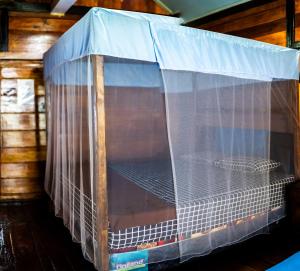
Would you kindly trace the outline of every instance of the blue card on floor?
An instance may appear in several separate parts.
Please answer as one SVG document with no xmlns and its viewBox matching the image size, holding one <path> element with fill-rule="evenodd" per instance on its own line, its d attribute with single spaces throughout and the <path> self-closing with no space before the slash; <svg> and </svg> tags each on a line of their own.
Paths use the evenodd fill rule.
<svg viewBox="0 0 300 271">
<path fill-rule="evenodd" d="M 148 261 L 148 251 L 146 250 L 142 250 L 140 251 L 136 251 L 124 253 L 115 254 L 111 254 L 110 257 L 110 271 L 140 271 L 148 271 L 148 265 L 147 267 Z"/>
<path fill-rule="evenodd" d="M 267 271 L 299 271 L 300 269 L 300 252 L 297 252 L 297 253 L 291 256 L 285 260 L 283 261 L 271 268 L 266 270 Z"/>
</svg>

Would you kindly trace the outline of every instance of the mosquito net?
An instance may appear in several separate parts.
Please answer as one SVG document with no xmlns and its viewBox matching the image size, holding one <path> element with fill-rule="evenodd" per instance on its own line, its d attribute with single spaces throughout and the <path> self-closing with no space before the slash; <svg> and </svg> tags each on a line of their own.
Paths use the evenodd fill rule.
<svg viewBox="0 0 300 271">
<path fill-rule="evenodd" d="M 48 150 L 46 180 L 45 187 L 54 202 L 56 213 L 63 218 L 65 224 L 70 230 L 75 241 L 80 242 L 85 256 L 100 269 L 99 227 L 98 196 L 97 174 L 100 163 L 96 148 L 98 137 L 95 77 L 95 55 L 101 55 L 103 62 L 108 208 L 108 248 L 110 255 L 110 269 L 117 270 L 177 258 L 185 260 L 197 255 L 204 255 L 217 248 L 243 240 L 266 230 L 269 224 L 283 217 L 285 202 L 284 193 L 286 185 L 294 181 L 298 168 L 295 157 L 298 140 L 297 124 L 298 114 L 298 51 L 215 33 L 182 27 L 178 19 L 144 14 L 100 9 L 92 9 L 82 20 L 69 30 L 45 56 L 45 77 L 47 93 L 48 131 Z"/>
</svg>

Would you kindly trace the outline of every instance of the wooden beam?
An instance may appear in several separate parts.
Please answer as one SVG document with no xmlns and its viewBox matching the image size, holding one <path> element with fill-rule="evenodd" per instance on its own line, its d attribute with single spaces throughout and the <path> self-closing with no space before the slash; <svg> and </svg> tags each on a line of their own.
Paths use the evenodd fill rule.
<svg viewBox="0 0 300 271">
<path fill-rule="evenodd" d="M 218 22 L 225 19 L 225 21 L 228 16 L 238 15 L 237 16 L 242 13 L 245 12 L 251 11 L 251 9 L 258 8 L 265 5 L 269 3 L 276 2 L 276 0 L 254 0 L 238 5 L 232 7 L 213 14 L 187 23 L 186 25 L 192 27 L 196 27 L 207 23 L 209 24 L 212 22 Z"/>
<path fill-rule="evenodd" d="M 51 17 L 50 13 L 52 9 L 51 10 L 51 5 L 46 3 L 31 3 L 14 1 L 2 2 L 0 0 L 0 9 L 4 8 L 12 12 L 25 12 L 32 13 L 27 16 L 31 16 L 33 12 L 34 13 L 38 14 L 38 15 Z M 67 12 L 68 15 L 77 15 L 82 16 L 86 14 L 89 11 L 90 7 L 80 6 L 72 6 Z M 69 1 L 73 1 L 75 2 L 77 0 L 67 0 Z M 25 14 L 22 16 L 26 16 Z"/>
<path fill-rule="evenodd" d="M 264 36 L 286 31 L 286 20 L 287 19 L 283 18 L 278 20 L 261 25 L 256 26 L 248 28 L 244 28 L 237 31 L 227 32 L 227 34 L 243 37 L 247 38 L 254 39 L 258 37 Z M 300 27 L 300 14 L 297 14 L 296 17 L 295 21 L 296 33 L 296 37 L 295 39 L 299 38 L 299 33 L 300 33 L 298 28 Z"/>
<path fill-rule="evenodd" d="M 58 19 L 57 16 L 52 15 L 48 12 L 39 12 L 41 13 L 33 12 L 26 12 L 10 11 L 9 14 L 9 18 L 16 17 L 19 19 L 22 18 L 30 18 L 51 19 Z M 80 15 L 74 14 L 74 15 L 68 12 L 69 13 L 64 16 L 59 18 L 61 20 L 74 20 L 78 21 L 81 17 Z"/>
<path fill-rule="evenodd" d="M 263 10 L 259 12 L 255 9 L 250 13 L 246 12 L 239 15 L 245 15 L 238 18 L 234 19 L 229 16 L 226 21 L 223 21 L 223 23 L 219 23 L 215 22 L 214 24 L 211 23 L 199 26 L 201 28 L 207 29 L 216 32 L 227 33 L 243 29 L 266 24 L 280 19 L 284 19 L 286 15 L 285 14 L 285 4 L 280 5 L 276 2 L 273 8 Z"/>
<path fill-rule="evenodd" d="M 11 1 L 7 2 L 0 2 L 0 8 L 5 8 L 11 11 L 31 12 L 50 12 L 50 5 L 48 4 L 44 4 L 30 3 L 14 1 Z"/>
<path fill-rule="evenodd" d="M 96 204 L 97 208 L 97 224 L 98 242 L 100 261 L 100 271 L 109 271 L 109 261 L 108 238 L 108 208 L 107 185 L 107 168 L 106 157 L 105 120 L 104 85 L 104 81 L 103 56 L 94 55 L 92 56 L 93 70 L 93 74 L 94 90 L 96 97 L 96 118 L 97 116 L 96 125 L 96 150 L 97 156 L 96 163 L 97 167 L 96 182 L 97 200 Z"/>
<path fill-rule="evenodd" d="M 294 42 L 293 47 L 295 49 L 300 50 L 300 42 L 299 41 L 295 41 L 297 42 Z"/>
<path fill-rule="evenodd" d="M 255 40 L 264 42 L 268 43 L 285 47 L 286 45 L 286 31 L 280 31 L 282 32 L 273 33 L 257 37 L 254 38 Z"/>
<path fill-rule="evenodd" d="M 257 37 L 266 35 L 279 32 L 285 31 L 286 27 L 285 23 L 285 19 L 281 19 L 261 25 L 248 28 L 244 28 L 240 30 L 229 32 L 226 33 L 228 34 L 243 37 L 253 39 Z M 300 20 L 300 15 L 299 18 Z"/>
<path fill-rule="evenodd" d="M 296 161 L 296 169 L 295 167 L 296 178 L 299 178 L 300 176 L 300 162 L 299 158 L 300 142 L 300 133 L 299 122 L 298 122 L 300 115 L 300 96 L 299 98 L 300 90 L 300 85 L 296 83 L 296 86 L 295 97 L 293 100 L 296 104 L 296 119 L 297 121 L 294 127 L 295 134 L 296 138 L 295 137 L 294 152 L 294 161 Z"/>
<path fill-rule="evenodd" d="M 5 52 L 8 51 L 8 28 L 9 20 L 8 13 L 7 9 L 2 9 L 0 12 L 0 20 L 1 24 L 0 33 L 0 50 L 1 52 Z"/>
<path fill-rule="evenodd" d="M 9 30 L 14 31 L 23 31 L 27 33 L 29 35 L 31 35 L 37 32 L 42 33 L 42 32 L 46 32 L 46 34 L 53 33 L 57 34 L 61 34 L 65 32 L 73 25 L 78 21 L 73 19 L 72 20 L 60 19 L 56 17 L 47 18 L 27 17 L 23 17 L 21 14 L 20 17 L 12 16 L 10 14 L 9 23 Z M 49 38 L 48 35 L 47 38 Z"/>
<path fill-rule="evenodd" d="M 52 4 L 51 14 L 63 15 L 73 6 L 76 1 L 77 0 L 54 0 Z"/>
<path fill-rule="evenodd" d="M 43 54 L 39 52 L 38 53 L 18 52 L 0 52 L 0 59 L 3 60 L 39 60 L 43 59 Z"/>
<path fill-rule="evenodd" d="M 67 11 L 66 15 L 75 15 L 84 16 L 91 8 L 92 7 L 82 6 L 73 6 Z"/>
</svg>

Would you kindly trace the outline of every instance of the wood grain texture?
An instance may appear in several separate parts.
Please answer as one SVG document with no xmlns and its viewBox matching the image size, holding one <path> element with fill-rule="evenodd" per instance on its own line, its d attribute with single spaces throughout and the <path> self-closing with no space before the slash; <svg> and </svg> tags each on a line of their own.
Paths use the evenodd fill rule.
<svg viewBox="0 0 300 271">
<path fill-rule="evenodd" d="M 11 52 L 0 52 L 0 59 L 3 60 L 23 60 L 28 61 L 26 60 L 31 60 L 36 61 L 34 60 L 39 60 L 43 59 L 43 55 L 41 52 L 37 53 L 33 51 L 34 52 L 15 52 L 9 51 Z"/>
<path fill-rule="evenodd" d="M 72 17 L 68 16 L 63 18 L 63 19 L 51 16 L 48 14 L 29 13 L 23 12 L 24 13 L 11 12 L 9 18 L 9 52 L 0 52 L 0 59 L 38 59 L 42 59 L 44 53 L 56 42 L 58 38 L 74 24 L 80 17 Z"/>
<path fill-rule="evenodd" d="M 46 144 L 46 132 L 44 131 L 2 131 L 2 146 L 3 148 L 20 147 L 30 147 L 45 146 Z"/>
<path fill-rule="evenodd" d="M 41 178 L 41 175 L 40 164 L 35 162 L 23 162 L 21 163 L 2 163 L 1 166 L 1 175 L 2 179 L 11 178 L 24 178 L 25 175 L 28 178 Z"/>
<path fill-rule="evenodd" d="M 300 92 L 300 88 L 299 83 L 297 87 L 296 85 L 297 90 L 298 91 L 294 92 L 293 98 L 291 102 L 294 106 L 296 112 L 293 113 L 295 113 L 296 123 L 294 121 L 293 129 L 294 127 L 295 146 L 294 156 L 295 164 L 295 171 L 296 179 L 299 179 L 300 177 L 300 162 L 299 158 L 300 154 L 300 131 L 299 127 L 300 109 L 300 96 L 299 98 Z"/>
<path fill-rule="evenodd" d="M 15 194 L 19 194 L 19 196 L 22 194 L 29 194 L 33 193 L 37 194 L 42 192 L 41 179 L 39 178 L 29 178 L 5 179 L 4 177 L 1 181 L 1 196 L 6 196 Z"/>
<path fill-rule="evenodd" d="M 57 18 L 41 18 L 23 17 L 21 21 L 19 16 L 11 16 L 9 22 L 9 30 L 29 31 L 32 32 L 50 32 L 63 33 L 69 29 L 77 20 L 73 19 L 67 20 L 68 19 L 62 20 L 61 20 Z"/>
<path fill-rule="evenodd" d="M 167 12 L 156 3 L 152 0 L 77 0 L 75 4 L 74 3 L 75 6 L 92 7 L 97 7 L 97 6 L 106 8 L 123 9 L 136 11 L 154 13 L 163 14 L 167 14 Z M 23 2 L 32 3 L 52 4 L 52 0 L 27 0 Z M 69 17 L 71 16 L 69 15 L 65 15 L 64 18 Z M 44 16 L 48 16 L 50 15 L 42 14 Z"/>
<path fill-rule="evenodd" d="M 31 31 L 15 30 L 13 31 L 9 31 L 9 52 L 23 53 L 27 52 L 30 53 L 34 51 L 37 54 L 42 54 L 46 52 L 57 40 L 61 36 L 61 32 L 43 32 Z"/>
<path fill-rule="evenodd" d="M 152 0 L 77 0 L 75 4 L 75 5 L 82 6 L 94 7 L 98 6 L 106 8 L 117 9 L 121 9 L 133 11 L 152 13 L 161 14 L 167 15 L 169 13 Z"/>
<path fill-rule="evenodd" d="M 10 130 L 35 130 L 37 129 L 42 130 L 46 128 L 45 118 L 45 114 L 43 113 L 38 114 L 38 121 L 36 124 L 36 117 L 35 113 L 29 113 L 15 114 L 3 113 L 1 116 L 1 128 L 3 131 Z"/>
<path fill-rule="evenodd" d="M 272 33 L 260 36 L 259 37 L 255 37 L 255 40 L 264 42 L 281 46 L 285 47 L 286 45 L 286 33 L 285 31 L 281 31 L 283 32 Z"/>
<path fill-rule="evenodd" d="M 14 163 L 33 162 L 40 162 L 40 161 L 44 162 L 46 159 L 46 147 L 27 147 L 21 146 L 23 147 L 11 148 L 6 148 L 2 149 L 1 154 L 1 162 L 4 163 Z M 45 169 L 41 169 L 41 171 L 43 170 Z"/>
<path fill-rule="evenodd" d="M 249 28 L 254 26 L 258 26 L 271 22 L 278 20 L 285 17 L 285 11 L 284 6 L 280 6 L 273 9 L 268 9 L 262 12 L 256 13 L 253 14 L 248 17 L 243 17 L 224 24 L 219 24 L 215 26 L 210 28 L 210 30 L 224 33 L 228 33 L 239 30 L 242 28 L 244 29 Z"/>
<path fill-rule="evenodd" d="M 3 202 L 22 202 L 26 201 L 28 202 L 34 200 L 39 199 L 44 195 L 43 190 L 38 191 L 40 192 L 33 193 L 27 192 L 29 193 L 6 193 L 0 194 L 0 201 Z M 40 185 L 41 188 L 41 182 L 39 185 Z"/>
<path fill-rule="evenodd" d="M 0 107 L 0 125 L 1 129 L 0 133 L 1 147 L 0 188 L 0 201 L 19 200 L 27 200 L 40 197 L 43 193 L 43 186 L 42 182 L 45 169 L 46 149 L 45 115 L 44 112 L 44 97 L 45 93 L 43 83 L 42 61 L 0 60 L 0 86 L 1 90 Z M 28 105 L 24 104 L 18 102 L 18 98 L 21 85 L 17 84 L 19 79 L 29 79 L 34 80 L 34 89 L 31 95 L 36 95 Z M 13 89 L 16 94 L 11 95 Z"/>
<path fill-rule="evenodd" d="M 4 78 L 8 78 L 4 81 L 8 81 L 8 79 L 25 79 L 29 78 L 34 79 L 39 79 L 41 78 L 43 73 L 41 68 L 29 67 L 25 67 L 27 66 L 20 67 L 17 65 L 13 67 L 2 67 L 1 70 L 1 77 Z M 3 80 L 2 83 L 4 82 Z"/>
<path fill-rule="evenodd" d="M 222 18 L 205 23 L 197 25 L 198 28 L 205 29 L 217 32 L 226 33 L 242 37 L 249 38 L 273 44 L 284 46 L 286 45 L 286 39 L 285 0 L 275 0 L 268 3 L 239 12 L 228 15 Z M 300 40 L 300 0 L 295 0 L 296 18 L 296 40 Z"/>
<path fill-rule="evenodd" d="M 100 266 L 102 271 L 109 271 L 109 260 L 108 237 L 108 206 L 107 183 L 107 174 L 106 151 L 105 124 L 105 108 L 104 101 L 105 97 L 104 92 L 104 78 L 103 61 L 103 57 L 94 55 L 92 57 L 94 79 L 93 86 L 94 93 L 96 96 L 96 129 L 97 133 L 96 140 L 97 167 L 97 179 L 95 184 L 97 191 L 97 214 L 98 238 L 100 254 Z"/>
<path fill-rule="evenodd" d="M 278 0 L 256 7 L 250 8 L 244 11 L 232 14 L 207 23 L 203 24 L 199 27 L 210 30 L 214 30 L 218 32 L 231 32 L 235 30 L 245 29 L 251 26 L 260 25 L 270 21 L 279 19 L 285 17 L 285 0 Z M 242 21 L 245 25 L 241 25 L 238 23 Z M 258 20 L 256 24 L 254 23 Z"/>
</svg>

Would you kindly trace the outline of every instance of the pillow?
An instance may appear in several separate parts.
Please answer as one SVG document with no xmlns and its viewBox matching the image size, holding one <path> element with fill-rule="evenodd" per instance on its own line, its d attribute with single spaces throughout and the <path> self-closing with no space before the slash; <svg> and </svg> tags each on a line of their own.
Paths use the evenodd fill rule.
<svg viewBox="0 0 300 271">
<path fill-rule="evenodd" d="M 215 154 L 206 152 L 203 152 L 199 153 L 195 153 L 183 155 L 182 154 L 181 159 L 182 159 L 187 162 L 193 162 L 203 164 L 213 164 L 213 163 L 217 156 Z"/>
<path fill-rule="evenodd" d="M 235 171 L 248 172 L 252 173 L 261 172 L 267 172 L 280 166 L 280 162 L 272 161 L 274 160 L 262 159 L 258 158 L 258 159 L 244 157 L 244 158 L 223 159 L 219 159 L 214 161 L 214 165 L 217 167 L 225 169 L 229 169 Z"/>
</svg>

